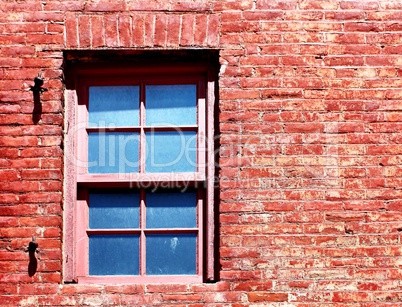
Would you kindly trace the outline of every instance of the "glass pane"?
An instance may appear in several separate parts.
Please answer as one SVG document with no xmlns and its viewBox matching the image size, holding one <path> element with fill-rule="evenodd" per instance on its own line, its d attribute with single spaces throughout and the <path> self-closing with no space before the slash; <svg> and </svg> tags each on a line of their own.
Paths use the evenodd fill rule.
<svg viewBox="0 0 402 307">
<path fill-rule="evenodd" d="M 132 228 L 139 228 L 139 193 L 112 193 L 97 191 L 89 194 L 89 227 L 93 229 Z"/>
<path fill-rule="evenodd" d="M 196 274 L 196 234 L 149 234 L 146 239 L 146 273 L 149 275 L 184 275 Z"/>
<path fill-rule="evenodd" d="M 171 132 L 154 132 L 146 134 L 147 149 L 146 168 L 146 172 L 196 172 L 196 132 L 181 132 L 173 131 Z"/>
<path fill-rule="evenodd" d="M 139 275 L 139 235 L 91 235 L 89 238 L 89 275 Z"/>
<path fill-rule="evenodd" d="M 88 138 L 88 173 L 121 173 L 138 172 L 139 156 L 139 133 L 119 132 L 106 132 L 104 133 L 89 133 Z"/>
<path fill-rule="evenodd" d="M 196 192 L 154 192 L 146 194 L 146 224 L 147 228 L 196 228 Z"/>
<path fill-rule="evenodd" d="M 139 124 L 139 86 L 91 86 L 89 89 L 89 105 L 88 109 L 89 115 L 89 127 L 96 127 L 101 126 L 105 127 L 116 126 L 135 126 Z"/>
<path fill-rule="evenodd" d="M 150 85 L 146 86 L 146 124 L 151 126 L 164 125 L 196 125 L 196 85 L 192 84 L 190 85 Z"/>
</svg>

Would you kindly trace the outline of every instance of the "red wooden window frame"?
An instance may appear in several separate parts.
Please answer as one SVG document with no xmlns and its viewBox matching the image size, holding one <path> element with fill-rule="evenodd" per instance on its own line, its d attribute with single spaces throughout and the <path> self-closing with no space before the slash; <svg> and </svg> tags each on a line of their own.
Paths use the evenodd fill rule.
<svg viewBox="0 0 402 307">
<path fill-rule="evenodd" d="M 73 86 L 66 90 L 65 98 L 66 104 L 66 177 L 64 254 L 64 281 L 99 283 L 140 282 L 198 282 L 214 280 L 214 255 L 215 251 L 214 240 L 214 168 L 214 123 L 215 81 L 211 69 L 206 65 L 181 65 L 170 66 L 166 65 L 155 67 L 137 65 L 136 67 L 109 67 L 78 66 L 73 69 Z M 140 264 L 140 276 L 88 276 L 88 233 L 92 231 L 88 229 L 88 209 L 87 194 L 89 188 L 122 188 L 147 186 L 157 183 L 167 186 L 170 182 L 176 184 L 185 183 L 197 188 L 197 232 L 197 275 L 181 275 L 177 276 L 165 275 L 144 275 L 144 260 Z M 180 126 L 184 130 L 197 131 L 197 166 L 195 172 L 181 173 L 144 173 L 144 145 L 145 132 L 154 128 L 145 125 L 144 112 L 144 87 L 146 83 L 151 84 L 197 84 L 197 126 Z M 88 87 L 95 85 L 140 85 L 140 121 L 137 127 L 120 127 L 122 131 L 140 131 L 140 165 L 138 173 L 100 174 L 88 173 L 86 166 L 76 161 L 85 161 L 88 154 L 87 143 L 88 131 L 96 131 L 96 128 L 87 128 L 88 116 Z M 144 230 L 140 226 L 141 239 L 144 244 Z M 167 131 L 170 127 L 157 127 L 158 131 Z M 116 230 L 117 233 L 127 233 L 127 230 Z M 145 256 L 142 249 L 140 258 Z M 144 205 L 143 196 L 140 207 Z"/>
</svg>

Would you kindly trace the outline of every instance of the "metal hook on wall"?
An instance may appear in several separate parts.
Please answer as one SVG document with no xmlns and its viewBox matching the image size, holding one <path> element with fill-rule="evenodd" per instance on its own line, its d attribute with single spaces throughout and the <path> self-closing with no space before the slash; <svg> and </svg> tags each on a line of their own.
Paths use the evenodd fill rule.
<svg viewBox="0 0 402 307">
<path fill-rule="evenodd" d="M 41 72 L 34 79 L 34 85 L 29 87 L 29 90 L 33 92 L 34 107 L 32 117 L 32 119 L 35 124 L 38 123 L 41 118 L 42 110 L 42 106 L 40 97 L 41 93 L 42 93 L 48 90 L 48 89 L 42 87 L 44 83 L 44 79 Z"/>
<path fill-rule="evenodd" d="M 38 73 L 38 76 L 34 78 L 34 85 L 32 86 L 30 86 L 30 90 L 34 92 L 42 93 L 46 91 L 47 91 L 47 89 L 42 87 L 44 83 L 44 79 L 43 78 L 42 73 Z"/>
<path fill-rule="evenodd" d="M 32 241 L 30 242 L 26 251 L 26 252 L 33 253 L 38 252 L 37 250 L 38 246 L 38 242 L 36 242 L 36 238 L 34 237 L 32 237 Z"/>
<path fill-rule="evenodd" d="M 32 240 L 29 244 L 26 250 L 26 252 L 29 252 L 29 260 L 28 271 L 28 275 L 32 277 L 36 272 L 37 270 L 37 260 L 35 254 L 35 253 L 39 253 L 38 246 L 38 242 L 36 242 L 36 238 L 32 236 Z"/>
</svg>

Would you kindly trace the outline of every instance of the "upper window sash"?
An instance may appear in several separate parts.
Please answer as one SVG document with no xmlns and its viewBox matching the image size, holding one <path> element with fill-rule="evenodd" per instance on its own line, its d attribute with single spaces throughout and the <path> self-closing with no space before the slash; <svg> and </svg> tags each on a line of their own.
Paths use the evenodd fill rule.
<svg viewBox="0 0 402 307">
<path fill-rule="evenodd" d="M 171 174 L 184 180 L 204 181 L 206 170 L 206 84 L 204 75 L 172 76 L 167 75 L 162 77 L 154 78 L 147 77 L 139 79 L 134 75 L 121 78 L 113 78 L 112 82 L 103 78 L 86 78 L 80 79 L 79 103 L 77 107 L 77 176 L 78 182 L 105 181 L 107 176 L 113 182 L 158 180 L 161 176 Z M 163 112 L 151 109 L 157 102 L 158 95 L 165 95 L 169 85 L 173 89 L 184 90 L 184 94 L 195 100 L 194 107 L 189 108 L 195 114 L 189 114 L 182 109 L 172 123 L 163 123 Z M 121 108 L 127 107 L 129 103 L 127 96 L 135 100 L 138 95 L 138 110 L 135 102 L 130 110 L 125 112 L 133 116 L 133 124 L 138 120 L 138 125 L 129 125 L 127 117 L 121 118 L 121 112 L 111 112 L 113 117 L 117 117 L 117 124 L 106 120 L 99 120 L 103 113 L 108 113 L 107 109 L 97 106 L 91 106 L 91 102 L 96 104 L 107 91 L 109 86 L 113 89 L 118 87 L 122 90 L 117 94 Z M 95 150 L 100 147 L 100 142 L 110 153 L 110 148 L 117 154 L 116 149 L 131 149 L 131 160 L 123 161 L 123 168 L 127 167 L 124 162 L 132 167 L 119 172 L 119 158 L 126 158 L 123 152 L 114 157 Z M 172 162 L 179 154 L 184 161 L 181 166 L 174 168 L 164 168 L 159 165 Z M 160 152 L 166 151 L 165 138 L 170 138 L 172 152 L 170 157 L 158 156 Z M 112 161 L 114 168 L 100 170 L 90 165 Z M 95 99 L 90 102 L 91 88 Z M 194 86 L 195 97 L 191 97 L 191 90 Z M 94 157 L 98 156 L 103 161 L 93 161 Z M 190 119 L 179 119 L 180 115 L 187 116 Z M 170 100 L 166 99 L 162 104 L 168 105 Z M 100 114 L 90 114 L 94 110 Z M 157 93 L 158 89 L 162 89 L 162 93 Z M 90 121 L 98 118 L 98 122 Z M 177 146 L 185 146 L 184 149 Z"/>
</svg>

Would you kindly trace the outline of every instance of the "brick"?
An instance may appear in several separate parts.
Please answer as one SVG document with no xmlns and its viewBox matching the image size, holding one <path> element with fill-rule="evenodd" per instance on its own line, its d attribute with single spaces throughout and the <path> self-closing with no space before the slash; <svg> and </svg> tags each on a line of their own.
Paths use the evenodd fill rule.
<svg viewBox="0 0 402 307">
<path fill-rule="evenodd" d="M 145 29 L 144 26 L 145 20 L 145 16 L 141 14 L 136 14 L 132 16 L 133 22 L 132 20 L 133 25 L 132 36 L 133 34 L 132 41 L 134 46 L 140 46 L 144 45 L 144 37 L 145 37 L 144 33 Z"/>
<path fill-rule="evenodd" d="M 201 14 L 196 16 L 195 24 L 194 37 L 194 42 L 196 45 L 205 46 L 207 38 L 207 34 L 208 26 L 207 28 L 208 22 L 208 16 L 206 15 L 201 15 Z"/>
<path fill-rule="evenodd" d="M 120 15 L 118 19 L 118 28 L 119 36 L 120 46 L 125 47 L 131 47 L 131 16 L 127 15 Z"/>
<path fill-rule="evenodd" d="M 90 17 L 86 15 L 82 15 L 84 16 L 79 16 L 78 21 L 78 27 L 79 43 L 79 47 L 83 48 L 88 47 L 86 48 L 90 47 L 91 40 L 90 21 Z"/>
<path fill-rule="evenodd" d="M 29 55 L 34 55 L 35 51 L 35 47 L 31 46 L 3 46 L 2 49 L 2 54 L 5 54 L 10 57 L 23 57 Z"/>
<path fill-rule="evenodd" d="M 23 182 L 15 180 L 16 181 L 4 182 L 0 183 L 0 187 L 2 191 L 9 192 L 16 192 L 14 193 L 23 192 L 28 192 L 39 191 L 39 183 L 36 181 L 25 181 Z M 2 173 L 1 170 L 0 173 Z"/>
<path fill-rule="evenodd" d="M 203 295 L 201 294 L 163 294 L 162 296 L 163 300 L 169 301 L 173 301 L 187 302 L 196 301 L 196 302 L 200 301 L 203 297 Z"/>
<path fill-rule="evenodd" d="M 366 40 L 367 36 L 367 35 L 362 34 L 358 33 L 340 33 L 342 34 L 334 33 L 328 33 L 325 38 L 326 43 L 327 42 L 340 43 L 364 44 Z"/>
<path fill-rule="evenodd" d="M 127 5 L 127 10 L 140 11 L 166 11 L 170 10 L 171 6 L 170 2 L 161 1 L 159 0 L 151 2 L 144 0 L 137 0 L 139 1 L 128 2 Z"/>
<path fill-rule="evenodd" d="M 56 59 L 34 58 L 24 58 L 21 65 L 28 68 L 29 67 L 42 68 L 46 67 L 51 68 L 59 66 L 61 66 L 62 62 L 62 60 Z M 34 74 L 30 74 L 29 79 L 36 75 Z M 44 75 L 48 78 L 50 76 L 46 75 Z M 17 76 L 14 77 L 17 79 Z M 19 73 L 21 73 L 20 70 Z"/>
<path fill-rule="evenodd" d="M 210 12 L 212 4 L 208 1 L 183 1 L 181 2 L 176 2 L 172 3 L 171 10 L 174 11 L 189 11 L 206 12 Z"/>
<path fill-rule="evenodd" d="M 363 2 L 357 1 L 341 1 L 340 4 L 340 8 L 346 10 L 357 10 L 355 9 L 362 10 L 374 10 L 378 9 L 379 4 L 375 1 L 367 1 Z"/>
<path fill-rule="evenodd" d="M 121 286 L 111 285 L 105 285 L 105 291 L 107 291 L 109 293 L 127 294 L 134 293 L 144 293 L 145 291 L 145 286 L 143 285 L 125 285 Z M 87 291 L 86 287 L 80 287 L 83 288 L 81 291 L 75 291 L 75 293 L 82 293 L 82 291 Z"/>
<path fill-rule="evenodd" d="M 43 22 L 32 22 L 16 23 L 12 23 L 10 22 L 2 28 L 2 34 L 11 33 L 15 32 L 16 33 L 43 33 L 45 30 L 45 23 Z"/>
<path fill-rule="evenodd" d="M 104 20 L 102 16 L 91 16 L 91 20 L 90 24 L 91 28 L 91 46 L 95 48 L 97 47 L 101 47 L 105 46 L 105 28 L 104 23 L 103 25 Z"/>
<path fill-rule="evenodd" d="M 123 2 L 114 2 L 105 0 L 101 0 L 99 1 L 93 1 L 85 5 L 85 10 L 90 11 L 101 12 L 105 11 L 109 12 L 118 11 L 124 11 L 125 9 L 125 3 Z"/>
<path fill-rule="evenodd" d="M 22 228 L 3 228 L 1 231 L 1 235 L 5 238 L 15 239 L 16 238 L 29 238 L 39 233 L 36 230 L 37 227 L 24 227 Z M 7 250 L 8 254 L 4 256 L 1 252 L 2 258 L 4 260 L 26 260 L 26 255 L 24 251 L 19 252 L 15 251 L 11 253 Z"/>
<path fill-rule="evenodd" d="M 22 44 L 25 43 L 26 37 L 24 36 L 12 35 L 9 35 L 5 36 L 1 36 L 0 39 L 0 43 L 3 45 Z"/>
<path fill-rule="evenodd" d="M 361 302 L 363 301 L 364 302 L 368 300 L 368 294 L 363 292 L 348 293 L 342 292 L 335 292 L 334 294 L 333 301 L 336 302 Z"/>
<path fill-rule="evenodd" d="M 195 16 L 188 14 L 182 16 L 181 35 L 180 45 L 183 46 L 189 46 L 193 45 L 194 41 L 194 36 L 195 20 Z"/>
<path fill-rule="evenodd" d="M 230 0 L 230 1 L 219 2 L 215 2 L 214 5 L 213 9 L 217 11 L 230 10 L 247 10 L 252 8 L 253 1 L 249 0 L 245 0 L 237 1 Z"/>
<path fill-rule="evenodd" d="M 38 11 L 34 10 L 36 11 L 27 12 L 23 13 L 23 15 L 24 21 L 31 22 L 55 22 L 59 23 L 63 22 L 64 18 L 64 14 L 60 12 L 53 12 L 55 11 L 50 12 L 39 10 Z"/>
<path fill-rule="evenodd" d="M 107 47 L 118 47 L 120 42 L 119 43 L 118 34 L 118 26 L 117 21 L 118 23 L 117 17 L 112 15 L 107 15 L 102 19 L 104 19 L 105 35 L 105 43 Z"/>
<path fill-rule="evenodd" d="M 80 11 L 84 10 L 85 3 L 74 1 L 65 1 L 61 2 L 55 1 L 50 1 L 45 4 L 44 9 L 50 11 Z"/>
<path fill-rule="evenodd" d="M 38 145 L 38 138 L 35 136 L 28 136 L 20 137 L 16 136 L 14 137 L 0 136 L 0 144 L 1 146 L 14 147 L 29 147 Z"/>
<path fill-rule="evenodd" d="M 151 292 L 163 293 L 167 293 L 173 291 L 181 292 L 185 292 L 186 290 L 186 286 L 184 285 L 173 285 L 175 284 L 169 285 L 159 285 L 155 284 L 153 285 L 149 285 L 149 287 L 147 289 L 148 292 L 153 293 Z"/>
<path fill-rule="evenodd" d="M 178 47 L 179 45 L 180 31 L 180 25 L 181 19 L 180 15 L 173 14 L 169 14 L 168 17 L 167 25 L 166 46 L 169 47 Z"/>
<path fill-rule="evenodd" d="M 51 203 L 56 202 L 60 203 L 62 199 L 61 194 L 59 193 L 54 193 L 36 192 L 34 193 L 29 193 L 22 195 L 19 197 L 20 201 L 28 203 Z"/>
<path fill-rule="evenodd" d="M 27 147 L 29 148 L 24 148 L 20 150 L 20 157 L 51 157 L 60 156 L 61 154 L 61 150 L 60 148 L 52 147 L 37 148 L 35 147 L 31 148 Z"/>
<path fill-rule="evenodd" d="M 254 32 L 258 30 L 259 26 L 260 25 L 256 22 L 251 22 L 241 21 L 237 20 L 237 21 L 222 23 L 221 30 L 222 33 L 225 34 L 233 32 L 235 33 L 242 32 Z"/>
<path fill-rule="evenodd" d="M 356 11 L 331 11 L 325 12 L 325 19 L 328 20 L 364 20 L 363 11 L 358 10 Z"/>
<path fill-rule="evenodd" d="M 324 125 L 315 123 L 298 123 L 300 124 L 292 123 L 288 124 L 286 124 L 285 129 L 285 133 L 296 133 L 311 132 L 322 132 L 324 129 Z"/>
<path fill-rule="evenodd" d="M 297 1 L 293 0 L 287 1 L 275 1 L 275 2 L 268 0 L 259 0 L 257 3 L 257 7 L 258 9 L 271 10 L 275 10 L 273 9 L 280 10 L 295 10 L 297 7 Z"/>
<path fill-rule="evenodd" d="M 145 15 L 144 24 L 144 30 L 142 33 L 143 39 L 144 37 L 144 41 L 143 45 L 147 47 L 151 47 L 154 46 L 155 23 L 155 16 L 153 15 Z"/>
<path fill-rule="evenodd" d="M 57 294 L 58 290 L 58 286 L 57 285 L 47 284 L 27 284 L 25 285 L 21 285 L 19 292 L 20 294 L 27 295 L 32 295 L 38 293 L 38 292 L 44 295 L 52 295 Z"/>
<path fill-rule="evenodd" d="M 97 294 L 102 292 L 103 287 L 98 285 L 86 285 L 70 284 L 72 285 L 67 285 L 64 287 L 61 290 L 63 294 L 73 295 L 74 294 Z"/>
<path fill-rule="evenodd" d="M 319 11 L 306 11 L 304 12 L 296 12 L 286 13 L 284 19 L 291 20 L 302 20 L 319 21 L 323 19 L 324 15 L 324 13 Z"/>
<path fill-rule="evenodd" d="M 284 302 L 288 301 L 288 294 L 286 293 L 278 293 L 260 292 L 252 292 L 248 293 L 248 298 L 249 302 Z"/>
<path fill-rule="evenodd" d="M 22 296 L 16 296 L 4 295 L 0 295 L 0 298 L 2 302 L 2 304 L 12 306 L 16 306 L 20 304 L 20 302 L 24 300 L 25 298 Z"/>
<path fill-rule="evenodd" d="M 43 178 L 52 179 L 61 179 L 61 171 L 59 170 L 49 170 L 31 169 L 33 170 L 28 169 L 26 170 L 22 170 L 21 173 L 21 178 L 26 180 L 27 179 L 39 179 Z"/>
<path fill-rule="evenodd" d="M 154 45 L 157 46 L 164 46 L 166 45 L 167 35 L 168 35 L 167 30 L 168 17 L 166 15 L 162 14 L 158 14 L 155 19 L 154 38 Z"/>
<path fill-rule="evenodd" d="M 26 38 L 25 43 L 30 44 L 51 44 L 57 46 L 57 45 L 62 46 L 64 42 L 64 39 L 62 35 L 56 34 L 31 34 Z"/>
</svg>

